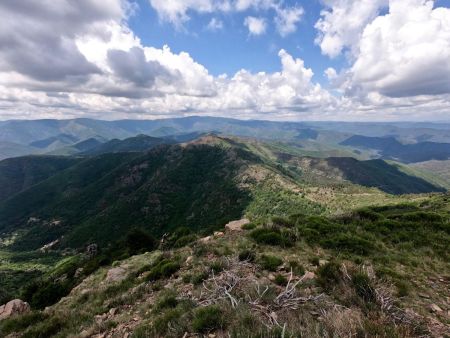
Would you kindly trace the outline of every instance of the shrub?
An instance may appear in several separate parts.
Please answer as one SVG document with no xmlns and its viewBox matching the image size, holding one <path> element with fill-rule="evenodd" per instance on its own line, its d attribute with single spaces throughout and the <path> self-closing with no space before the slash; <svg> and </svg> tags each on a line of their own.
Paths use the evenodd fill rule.
<svg viewBox="0 0 450 338">
<path fill-rule="evenodd" d="M 289 261 L 289 269 L 291 269 L 293 273 L 299 276 L 301 276 L 305 274 L 305 268 L 299 262 L 295 261 Z"/>
<path fill-rule="evenodd" d="M 250 250 L 247 249 L 242 251 L 238 254 L 238 259 L 241 261 L 248 261 L 252 262 L 255 260 L 256 256 L 254 252 Z"/>
<path fill-rule="evenodd" d="M 22 331 L 28 328 L 29 326 L 38 324 L 49 317 L 45 314 L 43 312 L 33 311 L 34 312 L 27 313 L 20 316 L 14 317 L 8 319 L 4 319 L 4 320 L 0 322 L 0 335 L 5 336 L 9 334 L 9 333 Z"/>
<path fill-rule="evenodd" d="M 352 282 L 356 292 L 361 298 L 367 302 L 374 302 L 376 298 L 375 291 L 373 287 L 370 279 L 366 274 L 362 273 L 356 273 L 352 278 Z"/>
<path fill-rule="evenodd" d="M 33 308 L 42 309 L 46 307 L 54 304 L 59 301 L 59 299 L 65 296 L 69 293 L 73 286 L 70 281 L 56 281 L 44 279 L 45 280 L 36 280 L 27 285 L 23 290 L 21 297 L 25 300 L 30 303 Z"/>
<path fill-rule="evenodd" d="M 260 260 L 260 263 L 263 269 L 271 271 L 276 271 L 277 268 L 282 264 L 282 260 L 279 258 L 275 256 L 263 255 Z"/>
<path fill-rule="evenodd" d="M 208 306 L 206 307 L 200 308 L 194 313 L 194 317 L 192 322 L 192 326 L 194 331 L 200 333 L 204 333 L 212 330 L 219 329 L 225 327 L 225 317 L 222 310 L 217 306 Z"/>
<path fill-rule="evenodd" d="M 170 309 L 168 310 L 163 314 L 159 316 L 154 320 L 153 327 L 154 330 L 157 334 L 157 336 L 164 336 L 164 335 L 167 331 L 170 325 L 171 326 L 176 325 L 179 321 L 180 317 L 182 316 L 184 312 L 183 309 L 181 309 L 177 307 L 177 308 Z"/>
<path fill-rule="evenodd" d="M 45 338 L 50 337 L 56 334 L 64 328 L 64 321 L 58 317 L 53 317 L 43 321 L 32 327 L 24 333 L 21 337 L 24 338 Z"/>
<path fill-rule="evenodd" d="M 405 297 L 409 295 L 410 290 L 410 286 L 406 281 L 400 280 L 398 282 L 397 280 L 395 284 L 397 288 L 397 293 L 398 297 Z"/>
<path fill-rule="evenodd" d="M 214 260 L 209 266 L 212 272 L 213 271 L 214 273 L 218 273 L 224 270 L 224 263 L 220 260 Z"/>
<path fill-rule="evenodd" d="M 125 241 L 126 246 L 130 254 L 135 254 L 147 251 L 151 251 L 155 249 L 157 242 L 152 236 L 143 230 L 138 228 L 130 230 L 126 236 Z"/>
<path fill-rule="evenodd" d="M 272 217 L 272 223 L 275 225 L 282 227 L 292 227 L 296 224 L 295 223 L 293 220 L 283 217 L 277 216 L 273 216 L 275 217 Z"/>
<path fill-rule="evenodd" d="M 259 228 L 252 231 L 250 235 L 257 243 L 269 245 L 276 246 L 288 247 L 293 245 L 293 240 L 287 235 L 283 236 L 282 232 L 280 230 L 276 229 L 263 228 Z"/>
<path fill-rule="evenodd" d="M 196 235 L 193 234 L 189 235 L 183 236 L 177 239 L 173 245 L 173 248 L 180 248 L 192 243 L 196 241 L 197 238 Z"/>
<path fill-rule="evenodd" d="M 150 270 L 150 272 L 147 277 L 147 280 L 156 280 L 164 278 L 167 278 L 171 276 L 180 269 L 180 264 L 176 262 L 167 259 L 163 259 L 155 266 Z"/>
<path fill-rule="evenodd" d="M 196 274 L 191 277 L 191 281 L 194 285 L 198 285 L 200 284 L 209 277 L 209 273 L 206 271 L 202 271 Z"/>
<path fill-rule="evenodd" d="M 243 227 L 240 227 L 244 230 L 252 230 L 256 228 L 256 224 L 252 223 L 248 223 L 241 226 Z"/>
<path fill-rule="evenodd" d="M 287 280 L 285 276 L 280 274 L 277 274 L 275 277 L 275 283 L 281 286 L 285 286 L 287 284 Z"/>
<path fill-rule="evenodd" d="M 163 309 L 174 308 L 178 305 L 178 300 L 177 300 L 175 292 L 170 292 L 170 291 L 160 296 L 155 305 L 155 310 L 159 311 Z"/>
<path fill-rule="evenodd" d="M 360 219 L 372 221 L 372 222 L 380 220 L 384 218 L 382 215 L 372 210 L 368 209 L 361 209 L 357 211 L 356 210 L 355 216 Z"/>
<path fill-rule="evenodd" d="M 325 289 L 331 289 L 338 283 L 339 283 L 341 275 L 339 263 L 332 261 L 318 268 L 317 273 L 318 278 L 317 279 L 318 284 L 324 288 Z"/>
<path fill-rule="evenodd" d="M 331 249 L 346 251 L 350 253 L 362 255 L 367 255 L 374 250 L 375 246 L 374 246 L 373 242 L 366 239 L 353 234 L 341 233 L 325 239 L 319 242 L 323 247 Z"/>
</svg>

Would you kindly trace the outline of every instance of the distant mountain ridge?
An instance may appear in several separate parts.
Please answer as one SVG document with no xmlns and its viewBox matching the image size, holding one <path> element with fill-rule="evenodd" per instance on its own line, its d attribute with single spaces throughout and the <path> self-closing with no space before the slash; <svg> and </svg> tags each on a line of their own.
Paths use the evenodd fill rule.
<svg viewBox="0 0 450 338">
<path fill-rule="evenodd" d="M 397 160 L 406 163 L 412 163 L 433 160 L 446 160 L 450 159 L 450 143 L 421 142 L 412 144 L 402 144 L 392 137 L 371 137 L 359 135 L 355 135 L 340 143 L 343 145 L 360 147 L 379 150 L 383 158 Z"/>
</svg>

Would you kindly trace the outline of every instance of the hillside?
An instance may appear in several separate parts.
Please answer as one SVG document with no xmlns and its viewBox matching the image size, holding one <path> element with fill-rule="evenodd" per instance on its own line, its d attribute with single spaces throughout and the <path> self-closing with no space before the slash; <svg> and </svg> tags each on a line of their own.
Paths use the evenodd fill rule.
<svg viewBox="0 0 450 338">
<path fill-rule="evenodd" d="M 40 183 L 36 181 L 29 183 L 29 187 L 0 204 L 0 232 L 19 231 L 12 247 L 37 249 L 59 238 L 62 246 L 77 247 L 93 242 L 105 245 L 121 237 L 133 227 L 142 227 L 152 233 L 159 235 L 180 225 L 203 230 L 213 229 L 226 221 L 248 213 L 256 217 L 265 217 L 270 211 L 268 203 L 283 205 L 284 215 L 297 207 L 324 212 L 333 208 L 329 206 L 340 204 L 340 209 L 345 210 L 346 206 L 338 197 L 343 191 L 357 204 L 358 194 L 370 193 L 384 201 L 390 198 L 381 196 L 380 191 L 396 194 L 443 191 L 424 180 L 404 173 L 383 161 L 360 161 L 350 158 L 338 158 L 318 159 L 278 153 L 275 161 L 261 154 L 262 146 L 257 153 L 251 144 L 236 140 L 209 135 L 183 146 L 173 145 L 162 145 L 145 152 L 129 152 L 109 153 L 83 159 L 71 160 L 67 159 L 67 163 L 77 163 L 58 173 L 50 170 L 46 173 L 48 179 Z M 141 136 L 121 141 L 119 149 L 133 149 L 143 140 L 140 150 L 154 145 L 155 138 Z M 363 187 L 380 189 L 370 192 Z M 30 218 L 38 220 L 30 224 Z M 357 192 L 353 197 L 351 189 Z"/>
<path fill-rule="evenodd" d="M 358 135 L 355 135 L 340 143 L 343 145 L 379 150 L 383 158 L 395 160 L 406 163 L 413 163 L 434 160 L 448 160 L 450 157 L 450 143 L 421 142 L 410 144 L 402 144 L 392 137 L 370 137 Z"/>
<path fill-rule="evenodd" d="M 201 237 L 182 228 L 169 233 L 159 244 L 144 233 L 137 233 L 129 238 L 141 238 L 139 242 L 125 240 L 122 245 L 132 253 L 119 258 L 110 251 L 91 256 L 80 254 L 67 258 L 53 269 L 38 283 L 30 284 L 21 295 L 32 304 L 32 312 L 0 322 L 0 333 L 5 336 L 14 333 L 27 337 L 125 337 L 329 337 L 444 337 L 450 333 L 447 313 L 449 290 L 449 196 L 430 197 L 425 202 L 393 205 L 356 210 L 340 217 L 310 216 L 298 213 L 285 218 L 275 217 L 263 223 L 250 223 L 244 220 L 210 236 Z"/>
<path fill-rule="evenodd" d="M 73 165 L 79 161 L 74 158 L 47 156 L 29 156 L 27 157 L 23 157 L 6 159 L 0 162 L 0 202 L 40 182 Z"/>
</svg>

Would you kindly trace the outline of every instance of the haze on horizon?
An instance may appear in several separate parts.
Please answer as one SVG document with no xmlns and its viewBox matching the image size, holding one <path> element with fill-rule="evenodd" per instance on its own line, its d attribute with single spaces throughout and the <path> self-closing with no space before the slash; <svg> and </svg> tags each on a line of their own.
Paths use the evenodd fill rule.
<svg viewBox="0 0 450 338">
<path fill-rule="evenodd" d="M 93 118 L 106 120 L 129 119 L 150 119 L 186 116 L 219 116 L 246 119 L 308 121 L 450 121 L 450 2 L 445 0 L 314 0 L 77 0 L 37 1 L 29 0 L 2 0 L 0 8 L 0 120 L 54 118 L 60 119 Z"/>
</svg>

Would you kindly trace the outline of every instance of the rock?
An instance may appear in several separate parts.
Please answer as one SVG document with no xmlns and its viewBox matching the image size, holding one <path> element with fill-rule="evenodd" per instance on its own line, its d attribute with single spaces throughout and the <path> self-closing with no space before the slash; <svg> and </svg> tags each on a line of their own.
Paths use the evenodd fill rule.
<svg viewBox="0 0 450 338">
<path fill-rule="evenodd" d="M 208 236 L 204 237 L 198 240 L 200 241 L 198 242 L 205 243 L 209 242 L 212 238 L 211 236 Z"/>
<path fill-rule="evenodd" d="M 214 232 L 214 237 L 223 237 L 224 236 L 224 232 Z"/>
<path fill-rule="evenodd" d="M 114 316 L 117 312 L 117 308 L 112 308 L 109 310 L 109 314 L 112 316 Z"/>
<path fill-rule="evenodd" d="M 19 299 L 14 299 L 5 304 L 0 306 L 0 320 L 2 320 L 8 318 L 12 316 L 21 314 L 29 312 L 31 310 L 29 304 Z"/>
<path fill-rule="evenodd" d="M 113 282 L 121 281 L 125 279 L 126 277 L 126 270 L 121 267 L 116 267 L 109 270 L 108 270 L 106 278 L 106 281 Z"/>
<path fill-rule="evenodd" d="M 273 274 L 269 274 L 268 277 L 269 280 L 274 281 L 275 280 L 275 276 Z"/>
<path fill-rule="evenodd" d="M 435 313 L 441 313 L 443 311 L 439 306 L 435 304 L 431 304 L 430 306 L 430 310 Z"/>
<path fill-rule="evenodd" d="M 316 277 L 316 276 L 314 272 L 306 271 L 304 275 L 300 278 L 305 281 L 315 279 Z"/>
<path fill-rule="evenodd" d="M 189 264 L 188 265 L 192 263 L 193 259 L 193 256 L 188 256 L 185 262 L 187 263 L 185 264 Z"/>
<path fill-rule="evenodd" d="M 418 293 L 419 297 L 427 299 L 430 299 L 430 296 L 422 293 L 420 293 L 419 295 Z"/>
<path fill-rule="evenodd" d="M 230 222 L 225 225 L 226 230 L 231 231 L 242 231 L 242 226 L 250 223 L 250 220 L 249 220 L 245 218 L 243 219 Z"/>
<path fill-rule="evenodd" d="M 321 259 L 319 261 L 319 266 L 323 266 L 327 264 L 329 262 L 327 260 Z"/>
</svg>

